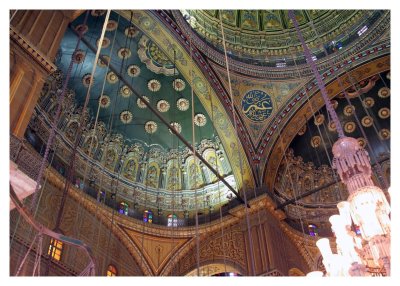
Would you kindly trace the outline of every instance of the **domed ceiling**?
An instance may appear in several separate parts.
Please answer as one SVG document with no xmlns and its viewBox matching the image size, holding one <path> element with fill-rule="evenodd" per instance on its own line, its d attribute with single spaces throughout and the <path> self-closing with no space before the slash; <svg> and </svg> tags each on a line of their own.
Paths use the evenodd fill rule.
<svg viewBox="0 0 400 286">
<path fill-rule="evenodd" d="M 174 66 L 173 59 L 169 59 L 150 39 L 136 28 L 129 25 L 129 21 L 114 12 L 111 15 L 103 43 L 101 54 L 110 58 L 111 64 L 119 69 L 121 74 L 127 78 L 138 93 L 148 99 L 149 103 L 159 111 L 167 121 L 174 124 L 186 140 L 191 143 L 192 139 L 191 100 L 191 87 Z M 90 97 L 88 106 L 91 117 L 95 118 L 100 101 L 98 120 L 104 122 L 115 133 L 120 133 L 127 144 L 137 141 L 144 142 L 148 145 L 157 144 L 167 149 L 183 146 L 160 120 L 123 84 L 113 72 L 109 71 L 106 65 L 99 60 L 90 93 Z M 70 83 L 76 94 L 75 99 L 78 105 L 83 105 L 87 92 L 95 54 L 89 50 L 84 50 L 86 55 L 82 64 L 77 66 L 72 72 L 72 77 Z M 195 114 L 195 125 L 196 141 L 213 138 L 214 132 L 210 119 L 196 95 L 194 100 Z M 67 32 L 61 44 L 61 57 L 57 63 L 60 69 L 66 74 L 71 55 L 75 48 L 77 37 L 71 30 Z M 87 25 L 88 30 L 84 35 L 95 47 L 100 36 L 104 18 L 91 15 L 88 20 Z M 82 25 L 84 18 L 84 14 L 72 23 L 76 26 Z"/>
<path fill-rule="evenodd" d="M 295 32 L 293 24 L 288 15 L 288 10 L 181 10 L 181 14 L 197 34 L 211 46 L 223 54 L 222 36 L 220 24 L 220 18 L 222 19 L 227 50 L 229 57 L 239 61 L 262 66 L 287 66 L 294 65 L 293 58 L 297 58 L 297 64 L 305 63 L 303 50 Z M 318 59 L 326 56 L 320 46 L 322 40 L 329 53 L 347 46 L 356 39 L 360 30 L 366 25 L 371 26 L 377 19 L 382 12 L 363 10 L 295 10 L 295 15 L 307 44 Z"/>
<path fill-rule="evenodd" d="M 68 145 L 72 146 L 78 120 L 90 86 L 87 119 L 80 145 L 81 155 L 90 155 L 91 172 L 87 174 L 82 164 L 77 164 L 77 177 L 84 181 L 92 180 L 100 189 L 104 188 L 108 200 L 113 199 L 110 195 L 113 179 L 118 178 L 119 184 L 118 202 L 124 201 L 128 203 L 132 216 L 141 216 L 143 209 L 158 210 L 159 214 L 164 210 L 173 211 L 181 217 L 195 210 L 200 204 L 209 211 L 216 205 L 222 205 L 232 198 L 232 194 L 204 164 L 194 158 L 189 149 L 157 118 L 107 66 L 102 60 L 98 59 L 92 84 L 90 80 L 96 53 L 81 42 L 78 52 L 74 52 L 78 38 L 73 29 L 84 32 L 83 37 L 93 46 L 98 46 L 106 11 L 91 11 L 84 25 L 85 13 L 75 20 L 64 36 L 56 63 L 65 78 L 72 57 L 75 63 L 70 74 L 68 100 L 72 100 L 63 112 L 64 122 L 60 128 L 64 133 Z M 130 83 L 134 90 L 141 95 L 191 144 L 193 143 L 192 125 L 194 122 L 195 142 L 196 149 L 211 166 L 229 183 L 232 188 L 236 188 L 236 182 L 225 150 L 213 124 L 212 116 L 205 109 L 195 92 L 193 103 L 191 97 L 191 86 L 175 65 L 174 58 L 169 57 L 144 33 L 117 12 L 111 12 L 100 54 L 108 59 Z M 54 115 L 55 90 L 44 88 L 41 103 L 50 116 Z M 69 163 L 68 152 L 59 152 L 62 164 Z M 98 121 L 94 141 L 90 133 L 93 129 L 96 117 Z M 201 203 L 195 200 L 195 189 L 199 198 L 204 199 Z M 192 106 L 194 106 L 194 119 L 192 115 Z M 207 90 L 207 86 L 201 86 L 203 90 Z M 47 87 L 54 85 L 49 81 Z M 196 88 L 200 85 L 195 80 Z M 104 175 L 110 177 L 103 180 Z"/>
</svg>

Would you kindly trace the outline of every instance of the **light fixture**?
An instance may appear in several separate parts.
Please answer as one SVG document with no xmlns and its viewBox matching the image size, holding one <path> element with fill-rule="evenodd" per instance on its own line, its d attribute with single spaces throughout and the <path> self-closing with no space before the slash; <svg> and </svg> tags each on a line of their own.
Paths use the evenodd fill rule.
<svg viewBox="0 0 400 286">
<path fill-rule="evenodd" d="M 374 184 L 371 177 L 372 171 L 368 152 L 358 143 L 357 139 L 345 136 L 339 120 L 329 99 L 321 76 L 318 71 L 309 49 L 306 44 L 292 10 L 288 14 L 293 22 L 304 50 L 307 61 L 311 68 L 315 77 L 331 119 L 335 124 L 339 138 L 333 145 L 332 151 L 333 155 L 332 167 L 336 170 L 341 180 L 346 186 L 349 192 L 348 200 L 338 204 L 339 215 L 332 215 L 329 220 L 336 238 L 337 254 L 333 253 L 330 246 L 330 241 L 326 238 L 319 239 L 316 244 L 321 253 L 326 271 L 326 276 L 370 276 L 374 274 L 390 276 L 390 244 L 391 234 L 390 206 L 382 190 Z M 353 224 L 359 227 L 361 238 L 351 228 Z M 367 30 L 366 26 L 359 31 L 359 36 Z M 309 276 L 318 275 L 314 273 Z"/>
</svg>

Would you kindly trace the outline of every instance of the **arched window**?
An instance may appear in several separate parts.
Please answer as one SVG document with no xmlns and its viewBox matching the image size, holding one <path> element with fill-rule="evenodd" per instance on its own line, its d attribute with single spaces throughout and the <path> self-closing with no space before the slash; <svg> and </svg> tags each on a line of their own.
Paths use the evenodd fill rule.
<svg viewBox="0 0 400 286">
<path fill-rule="evenodd" d="M 317 230 L 317 226 L 313 224 L 309 224 L 308 227 L 309 235 L 312 236 L 318 236 Z"/>
<path fill-rule="evenodd" d="M 48 255 L 49 255 L 53 258 L 58 261 L 60 261 L 62 252 L 63 242 L 61 241 L 56 240 L 52 238 L 50 241 L 50 243 L 48 251 Z"/>
<path fill-rule="evenodd" d="M 167 222 L 167 226 L 170 227 L 177 227 L 178 225 L 178 219 L 176 215 L 174 214 L 169 214 L 167 218 L 168 218 Z"/>
<path fill-rule="evenodd" d="M 123 202 L 121 202 L 120 205 L 119 209 L 119 213 L 122 214 L 128 215 L 128 209 L 129 205 L 127 203 Z"/>
<path fill-rule="evenodd" d="M 153 215 L 152 211 L 150 210 L 145 210 L 143 214 L 143 221 L 145 222 L 152 223 Z"/>
<path fill-rule="evenodd" d="M 109 276 L 117 276 L 117 270 L 115 266 L 110 264 L 107 269 L 107 271 L 106 275 Z"/>
</svg>

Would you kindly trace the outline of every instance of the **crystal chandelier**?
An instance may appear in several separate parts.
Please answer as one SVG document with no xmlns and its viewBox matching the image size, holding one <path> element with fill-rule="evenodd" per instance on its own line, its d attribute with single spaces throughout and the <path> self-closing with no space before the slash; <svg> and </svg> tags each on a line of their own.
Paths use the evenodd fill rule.
<svg viewBox="0 0 400 286">
<path fill-rule="evenodd" d="M 383 191 L 373 183 L 371 176 L 372 172 L 368 152 L 359 145 L 356 139 L 345 136 L 339 120 L 330 102 L 323 82 L 302 35 L 293 11 L 291 9 L 289 16 L 293 22 L 304 50 L 306 58 L 313 72 L 330 116 L 335 124 L 340 138 L 333 145 L 332 151 L 334 156 L 332 166 L 337 172 L 349 191 L 349 198 L 337 204 L 339 214 L 332 215 L 329 220 L 336 238 L 337 253 L 333 253 L 328 238 L 322 238 L 316 243 L 321 253 L 326 271 L 326 276 L 370 276 L 374 273 L 390 275 L 390 263 L 391 259 L 390 248 L 391 227 L 390 222 L 390 206 Z M 323 276 L 321 271 L 310 272 L 307 276 Z M 357 235 L 352 229 L 352 225 L 358 226 L 361 234 Z"/>
</svg>

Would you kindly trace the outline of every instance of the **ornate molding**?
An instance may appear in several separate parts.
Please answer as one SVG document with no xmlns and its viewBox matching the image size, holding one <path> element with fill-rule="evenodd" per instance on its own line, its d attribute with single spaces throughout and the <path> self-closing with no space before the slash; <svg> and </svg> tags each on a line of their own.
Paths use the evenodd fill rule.
<svg viewBox="0 0 400 286">
<path fill-rule="evenodd" d="M 44 70 L 49 74 L 57 70 L 57 68 L 54 63 L 52 63 L 50 59 L 41 52 L 32 44 L 26 39 L 12 26 L 10 26 L 10 37 L 12 41 L 20 47 L 24 51 Z"/>
</svg>

